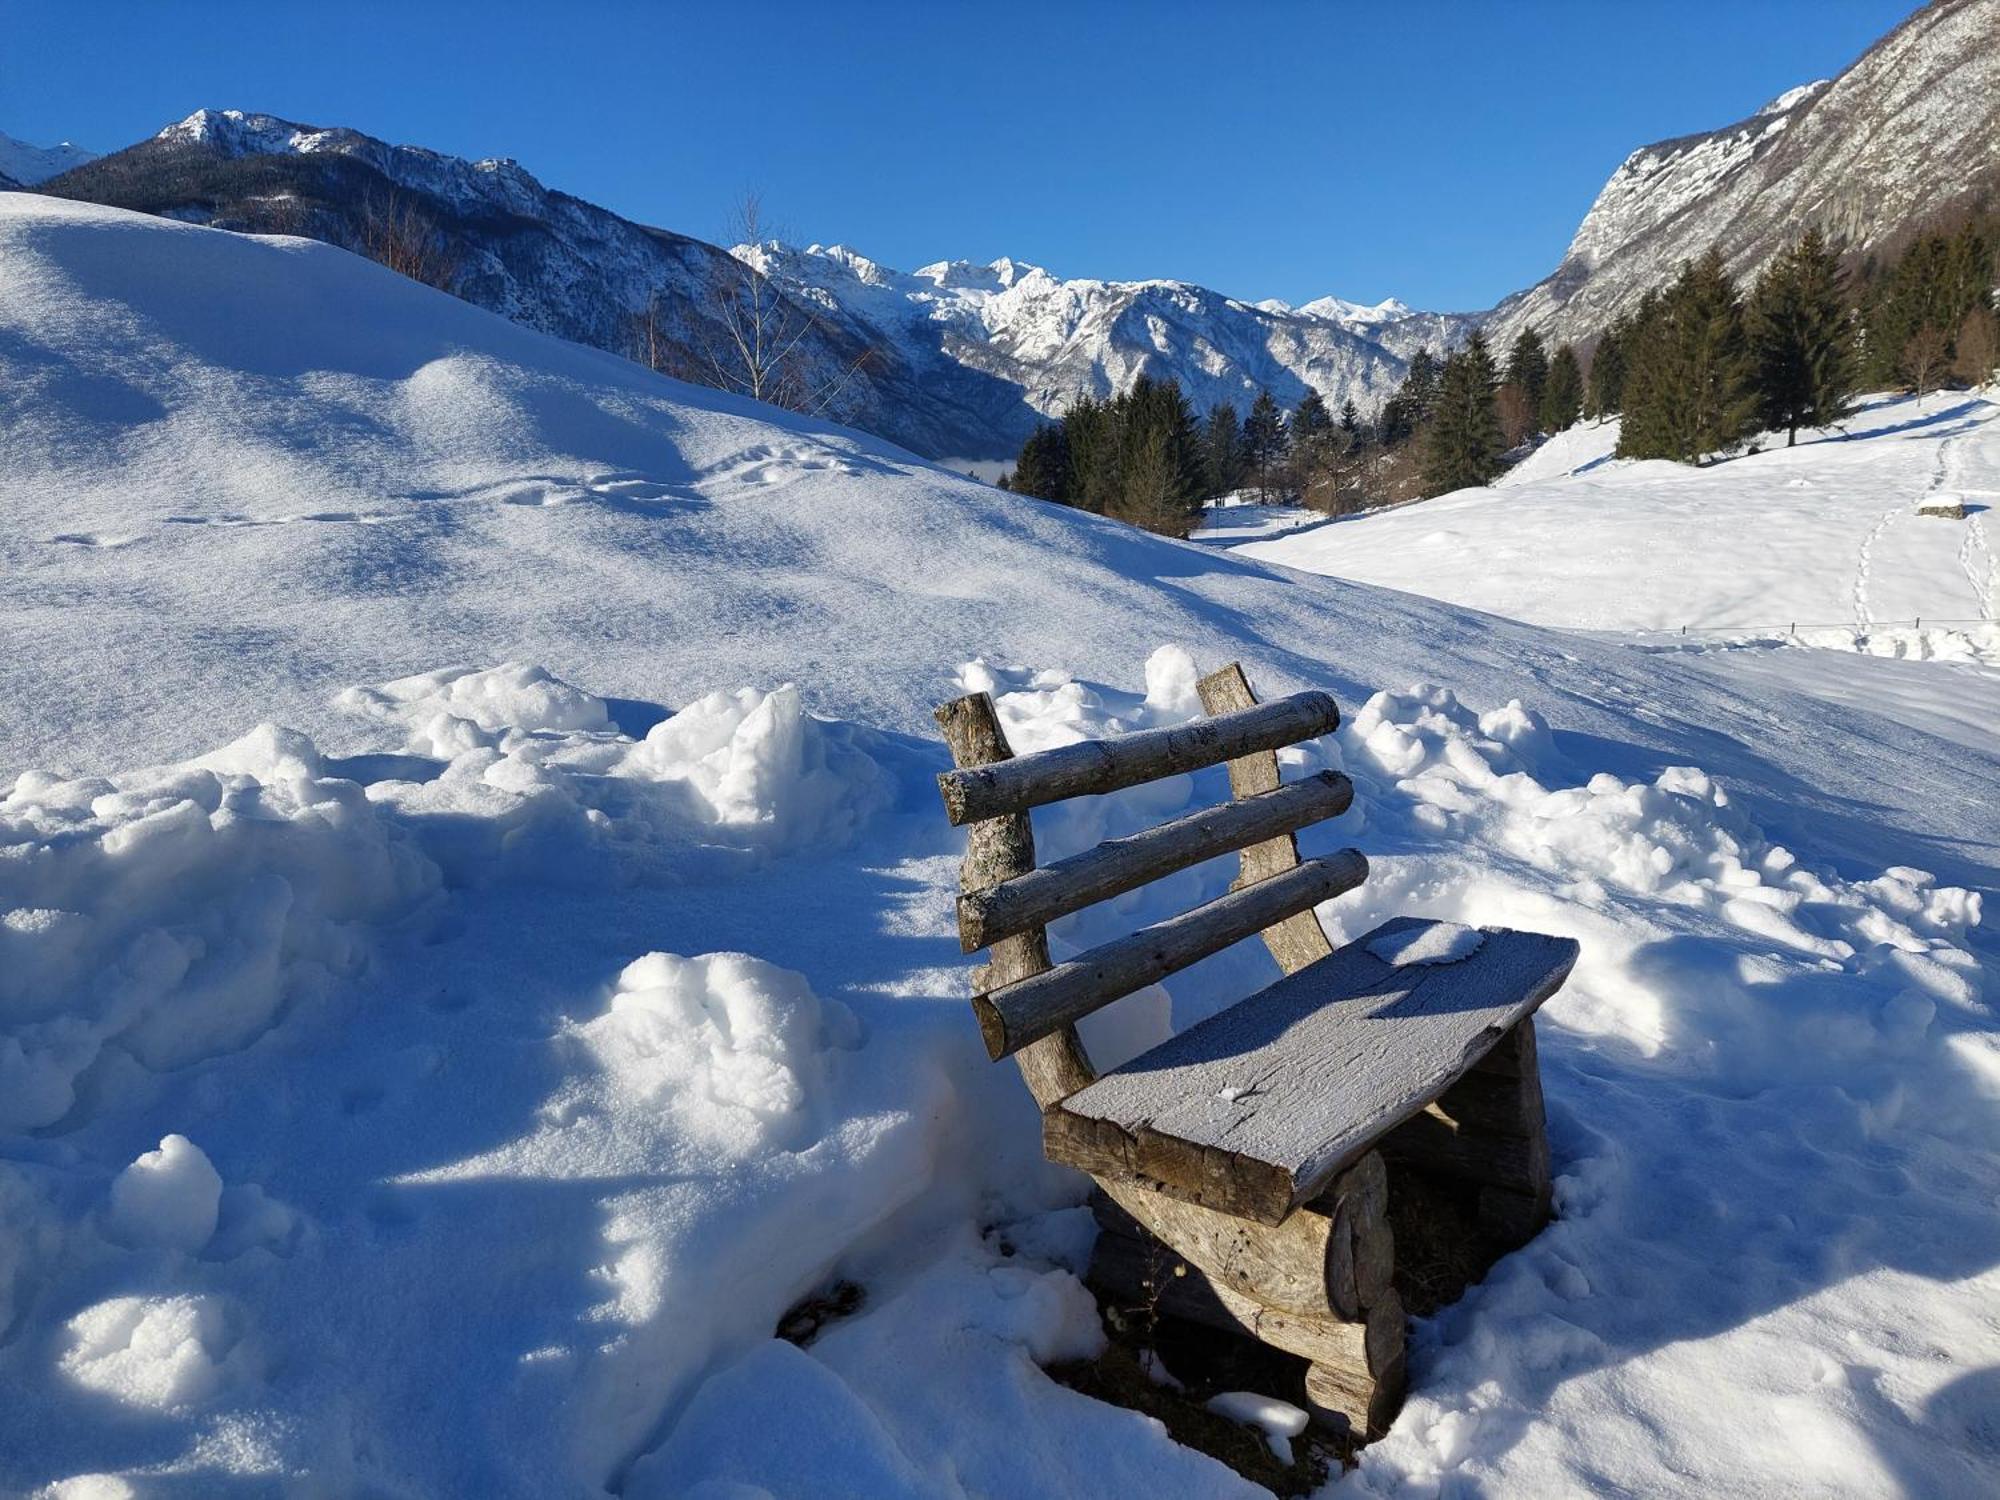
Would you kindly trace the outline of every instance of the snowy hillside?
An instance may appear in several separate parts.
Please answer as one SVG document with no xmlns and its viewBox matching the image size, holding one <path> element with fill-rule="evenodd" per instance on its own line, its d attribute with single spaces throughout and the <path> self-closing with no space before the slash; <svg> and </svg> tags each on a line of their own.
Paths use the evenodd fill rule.
<svg viewBox="0 0 2000 1500">
<path fill-rule="evenodd" d="M 1426 344 L 1440 353 L 1463 337 L 1471 319 L 1449 314 L 1414 313 L 1393 298 L 1370 308 L 1327 297 L 1295 309 L 1274 300 L 1251 305 L 1189 283 L 1164 280 L 1129 282 L 1058 278 L 1042 268 L 1006 259 L 986 265 L 942 261 L 911 273 L 895 272 L 843 246 L 795 248 L 772 242 L 735 247 L 737 256 L 854 330 L 857 339 L 895 349 L 911 367 L 928 369 L 946 389 L 973 378 L 1019 392 L 1022 406 L 971 459 L 1012 455 L 1040 418 L 1057 415 L 1081 395 L 1104 396 L 1124 391 L 1141 375 L 1177 380 L 1198 412 L 1227 401 L 1243 412 L 1263 389 L 1289 407 L 1315 389 L 1336 409 L 1347 399 L 1369 414 L 1401 383 L 1409 357 Z"/>
<path fill-rule="evenodd" d="M 0 180 L 24 186 L 33 186 L 72 168 L 95 159 L 96 154 L 67 142 L 50 147 L 38 147 L 0 132 Z"/>
<path fill-rule="evenodd" d="M 1162 540 L 962 480 L 861 435 L 787 418 L 530 331 L 314 241 L 251 238 L 72 202 L 0 197 L 0 769 L 0 1419 L 0 1490 L 151 1496 L 271 1491 L 663 1499 L 1258 1494 L 1139 1415 L 1079 1396 L 1041 1371 L 1099 1348 L 1081 1180 L 1045 1165 L 1027 1093 L 981 1054 L 951 920 L 960 845 L 936 805 L 933 703 L 988 687 L 1022 749 L 1189 716 L 1194 670 L 1239 657 L 1264 691 L 1330 687 L 1348 722 L 1301 761 L 1346 766 L 1357 802 L 1325 835 L 1366 849 L 1375 875 L 1320 913 L 1337 937 L 1399 910 L 1577 935 L 1584 959 L 1540 1025 L 1560 1221 L 1414 1336 L 1409 1405 L 1332 1494 L 1964 1496 L 1992 1492 L 2000 1061 L 1979 905 L 1996 882 L 1995 750 L 1990 679 L 1831 653 L 1655 653 Z M 1112 1058 L 1270 977 L 1254 946 L 1220 956 L 1104 1016 L 1092 1044 Z M 1223 792 L 1218 771 L 1038 817 L 1041 847 L 1058 854 Z M 1231 872 L 1210 866 L 1053 932 L 1062 952 L 1225 888 Z M 786 1308 L 841 1278 L 863 1297 L 804 1346 L 771 1337 Z"/>
<path fill-rule="evenodd" d="M 1290 537 L 1251 543 L 1246 553 L 1289 566 L 1407 590 L 1541 624 L 1677 634 L 1706 645 L 1783 640 L 1884 655 L 2000 662 L 2000 401 L 1976 394 L 1944 393 L 1925 398 L 1873 397 L 1842 429 L 1706 468 L 1614 459 L 1617 423 L 1581 425 L 1552 439 L 1491 489 L 1473 489 Z M 1961 520 L 1919 514 L 1919 503 L 1942 496 L 1960 498 L 1969 514 Z"/>
<path fill-rule="evenodd" d="M 1487 329 L 1502 348 L 1525 326 L 1559 339 L 1592 336 L 1670 277 L 1676 264 L 1718 244 L 1737 276 L 1752 276 L 1807 225 L 1817 225 L 1837 243 L 1860 251 L 1951 207 L 2000 189 L 2000 0 L 1938 0 L 1918 11 L 1835 79 L 1794 87 L 1749 118 L 1723 128 L 1650 145 L 1633 152 L 1604 185 L 1554 273 L 1499 305 Z"/>
</svg>

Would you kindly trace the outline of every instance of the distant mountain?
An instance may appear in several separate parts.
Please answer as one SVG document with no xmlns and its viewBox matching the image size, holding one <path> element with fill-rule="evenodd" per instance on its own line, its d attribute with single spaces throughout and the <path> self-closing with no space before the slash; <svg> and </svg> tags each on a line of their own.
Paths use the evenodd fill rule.
<svg viewBox="0 0 2000 1500">
<path fill-rule="evenodd" d="M 1816 225 L 1851 250 L 1866 250 L 1902 235 L 1926 218 L 2000 196 L 2000 0 L 1938 0 L 1910 17 L 1836 78 L 1797 87 L 1733 126 L 1645 146 L 1628 157 L 1601 190 L 1556 270 L 1540 283 L 1501 302 L 1487 321 L 1489 336 L 1503 344 L 1528 325 L 1558 339 L 1593 336 L 1670 275 L 1678 262 L 1718 245 L 1737 276 L 1750 277 L 1809 225 Z"/>
<path fill-rule="evenodd" d="M 76 166 L 43 184 L 46 192 L 248 232 L 301 234 L 360 249 L 384 205 L 420 214 L 444 240 L 445 285 L 459 296 L 531 327 L 623 354 L 638 352 L 642 312 L 653 304 L 667 371 L 712 381 L 711 353 L 728 345 L 720 310 L 744 277 L 767 275 L 808 326 L 798 352 L 809 384 L 842 383 L 834 415 L 932 457 L 977 460 L 1011 457 L 1034 426 L 1082 393 L 1113 394 L 1144 374 L 1178 379 L 1199 408 L 1227 399 L 1244 408 L 1264 388 L 1289 406 L 1311 389 L 1370 411 L 1401 378 L 1408 358 L 1421 344 L 1450 345 L 1470 326 L 1466 317 L 1411 312 L 1393 299 L 1370 307 L 1326 297 L 1297 310 L 1276 302 L 1254 306 L 1184 282 L 1061 281 L 1038 267 L 1003 260 L 983 267 L 950 261 L 904 275 L 842 248 L 741 247 L 733 254 L 707 242 L 640 224 L 544 185 L 513 160 L 470 161 L 340 128 L 322 128 L 240 111 L 201 110 L 129 149 Z"/>
<path fill-rule="evenodd" d="M 50 147 L 35 146 L 0 132 L 0 186 L 24 187 L 37 185 L 61 173 L 96 159 L 96 154 L 67 142 Z"/>
<path fill-rule="evenodd" d="M 1040 416 L 1054 415 L 1080 395 L 1104 396 L 1127 389 L 1140 375 L 1175 379 L 1199 410 L 1227 400 L 1242 410 L 1264 389 L 1289 406 L 1316 389 L 1335 407 L 1348 398 L 1369 412 L 1402 380 L 1409 355 L 1422 345 L 1449 346 L 1472 325 L 1464 315 L 1414 313 L 1393 299 L 1369 308 L 1327 297 L 1295 310 L 1281 302 L 1246 303 L 1197 285 L 1167 279 L 1128 282 L 1059 278 L 1041 267 L 1004 258 L 988 264 L 942 261 L 907 273 L 888 268 L 844 246 L 795 248 L 775 242 L 735 247 L 735 255 L 867 342 L 894 349 L 911 368 L 927 371 L 927 388 L 945 388 L 968 375 L 1018 391 L 1027 410 L 995 430 L 999 454 L 1010 454 Z"/>
<path fill-rule="evenodd" d="M 417 147 L 395 146 L 351 129 L 313 127 L 259 114 L 203 109 L 130 148 L 90 162 L 45 183 L 42 191 L 241 231 L 305 235 L 351 248 L 363 247 L 372 219 L 386 211 L 421 215 L 444 243 L 442 284 L 466 300 L 542 331 L 622 354 L 639 352 L 643 311 L 656 305 L 659 364 L 668 372 L 715 384 L 710 360 L 729 343 L 721 315 L 732 290 L 756 274 L 723 249 L 698 239 L 643 225 L 544 185 L 516 162 L 504 159 L 470 161 Z M 1032 421 L 1015 392 L 964 379 L 950 392 L 925 390 L 891 350 L 876 350 L 839 325 L 799 308 L 797 322 L 806 326 L 796 352 L 805 384 L 843 383 L 833 415 L 928 455 L 955 455 L 990 448 L 995 428 Z"/>
</svg>

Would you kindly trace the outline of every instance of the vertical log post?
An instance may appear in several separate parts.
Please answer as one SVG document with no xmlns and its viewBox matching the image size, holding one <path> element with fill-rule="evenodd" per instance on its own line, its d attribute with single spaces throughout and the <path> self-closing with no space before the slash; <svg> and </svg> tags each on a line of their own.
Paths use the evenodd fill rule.
<svg viewBox="0 0 2000 1500">
<path fill-rule="evenodd" d="M 1263 930 L 1261 938 L 1284 974 L 1291 974 L 1332 953 L 1331 945 L 1312 911 L 1304 911 Z M 1238 889 L 1292 869 L 1300 863 L 1295 836 L 1287 833 L 1240 851 Z M 1212 716 L 1257 706 L 1257 700 L 1239 664 L 1232 663 L 1200 680 L 1197 687 L 1205 711 Z M 1227 762 L 1233 796 L 1241 798 L 1275 790 L 1281 784 L 1277 753 L 1266 750 Z"/>
<path fill-rule="evenodd" d="M 966 853 L 961 872 L 962 891 L 985 890 L 1035 868 L 1034 838 L 1029 815 L 1023 811 L 968 824 Z M 1034 1099 L 1043 1110 L 1094 1081 L 1096 1075 L 1073 1027 L 1066 1027 L 1015 1053 L 1015 1060 Z M 1013 758 L 991 695 L 978 693 L 941 705 L 934 714 L 959 768 Z M 992 944 L 989 961 L 972 976 L 974 989 L 984 991 L 1040 973 L 1051 967 L 1045 928 L 1038 926 Z"/>
</svg>

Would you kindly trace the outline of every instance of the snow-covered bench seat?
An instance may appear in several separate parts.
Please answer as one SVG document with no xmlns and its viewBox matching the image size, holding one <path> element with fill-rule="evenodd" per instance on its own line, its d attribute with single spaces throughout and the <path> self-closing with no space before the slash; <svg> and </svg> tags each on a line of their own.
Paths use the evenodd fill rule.
<svg viewBox="0 0 2000 1500">
<path fill-rule="evenodd" d="M 1046 1154 L 1098 1179 L 1101 1234 L 1090 1277 L 1101 1293 L 1246 1334 L 1303 1358 L 1305 1401 L 1320 1419 L 1357 1437 L 1382 1431 L 1401 1402 L 1406 1319 L 1397 1276 L 1391 1194 L 1399 1185 L 1451 1217 L 1441 1231 L 1465 1239 L 1455 1286 L 1536 1232 L 1549 1216 L 1549 1168 L 1531 1013 L 1563 983 L 1578 953 L 1571 939 L 1399 917 L 1335 951 L 1312 909 L 1364 881 L 1368 865 L 1355 849 L 1301 862 L 1294 833 L 1346 810 L 1353 789 L 1337 771 L 1281 785 L 1275 750 L 1331 732 L 1339 710 L 1324 692 L 1259 703 L 1234 664 L 1200 682 L 1205 720 L 1013 758 L 990 697 L 975 693 L 937 711 L 958 768 L 939 779 L 950 821 L 969 828 L 958 913 L 962 947 L 991 953 L 974 977 L 974 1008 L 991 1057 L 1014 1056 L 1043 1113 Z M 1114 1070 L 1096 1074 L 1073 1027 L 1090 1012 L 1247 937 L 1260 934 L 1285 977 Z M 1227 762 L 1234 799 L 1037 868 L 1029 809 Z M 1228 894 L 1057 965 L 1048 958 L 1047 923 L 1207 859 L 1236 852 L 1241 876 Z"/>
</svg>

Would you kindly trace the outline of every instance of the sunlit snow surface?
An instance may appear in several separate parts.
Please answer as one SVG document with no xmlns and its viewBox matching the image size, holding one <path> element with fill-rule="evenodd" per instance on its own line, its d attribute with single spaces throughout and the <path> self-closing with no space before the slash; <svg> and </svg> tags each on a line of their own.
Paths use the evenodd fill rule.
<svg viewBox="0 0 2000 1500">
<path fill-rule="evenodd" d="M 2000 667 L 2000 401 L 1992 393 L 1942 392 L 1922 398 L 1874 396 L 1839 428 L 1806 432 L 1789 448 L 1782 433 L 1762 437 L 1762 450 L 1700 468 L 1614 458 L 1618 423 L 1587 423 L 1555 436 L 1490 488 L 1471 489 L 1292 536 L 1249 539 L 1244 554 L 1320 573 L 1399 588 L 1541 624 L 1646 633 L 1650 648 L 1695 651 L 1799 645 Z M 1921 503 L 1946 496 L 1966 510 L 1963 520 L 1919 513 Z"/>
<path fill-rule="evenodd" d="M 330 249 L 0 196 L 0 762 L 12 787 L 0 804 L 0 1488 L 185 1495 L 253 1488 L 384 1495 L 1221 1496 L 1253 1491 L 1146 1420 L 1053 1385 L 1037 1367 L 1097 1349 L 1082 1181 L 1042 1162 L 1032 1102 L 979 1048 L 951 917 L 959 844 L 936 804 L 933 703 L 989 690 L 1021 750 L 1191 717 L 1196 671 L 1239 657 L 1264 692 L 1331 687 L 1348 722 L 1286 765 L 1347 770 L 1356 804 L 1307 844 L 1365 848 L 1375 874 L 1321 914 L 1343 940 L 1398 912 L 1576 935 L 1584 956 L 1540 1028 L 1561 1221 L 1415 1335 L 1410 1404 L 1336 1494 L 1959 1494 L 1995 1488 L 2000 1072 L 1979 907 L 1995 883 L 1996 684 L 1975 669 L 1811 650 L 1653 651 L 1175 544 L 963 481 L 871 440 L 768 413 L 524 331 Z M 1272 975 L 1251 945 L 1119 1004 L 1087 1031 L 1100 1062 L 1127 1056 Z M 1227 793 L 1218 770 L 1036 815 L 1052 858 Z M 1913 427 L 1819 450 L 1828 494 L 1875 486 L 1881 516 L 1944 441 Z M 1064 954 L 1227 887 L 1223 861 L 1055 926 Z M 784 1309 L 839 1276 L 865 1288 L 863 1305 L 802 1350 L 769 1336 Z M 1718 487 L 1775 455 L 1683 480 Z"/>
</svg>

